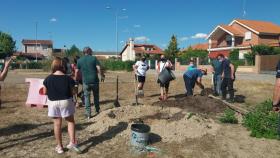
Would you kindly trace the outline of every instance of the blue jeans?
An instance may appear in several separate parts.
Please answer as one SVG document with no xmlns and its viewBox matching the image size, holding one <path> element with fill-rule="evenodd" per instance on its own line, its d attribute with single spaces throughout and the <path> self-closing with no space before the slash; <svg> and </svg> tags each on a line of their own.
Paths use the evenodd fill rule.
<svg viewBox="0 0 280 158">
<path fill-rule="evenodd" d="M 96 111 L 97 112 L 99 112 L 100 109 L 99 104 L 99 83 L 95 83 L 97 84 L 83 84 L 84 95 L 85 99 L 85 106 L 86 114 L 87 116 L 91 116 L 91 106 L 90 102 L 91 90 L 93 93 L 94 99 L 94 103 Z"/>
<path fill-rule="evenodd" d="M 185 87 L 187 91 L 186 95 L 189 96 L 193 95 L 193 89 L 195 85 L 195 80 L 188 77 L 189 76 L 183 75 L 184 83 L 185 83 Z"/>
<path fill-rule="evenodd" d="M 221 93 L 221 88 L 222 80 L 221 75 L 217 75 L 215 73 L 213 77 L 215 78 L 213 78 L 214 84 L 214 92 L 217 94 L 221 95 L 222 91 Z"/>
</svg>

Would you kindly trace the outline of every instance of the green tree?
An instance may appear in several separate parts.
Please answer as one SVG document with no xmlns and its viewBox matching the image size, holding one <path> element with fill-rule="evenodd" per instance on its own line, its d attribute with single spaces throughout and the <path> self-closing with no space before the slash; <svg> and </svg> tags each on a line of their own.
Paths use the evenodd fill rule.
<svg viewBox="0 0 280 158">
<path fill-rule="evenodd" d="M 239 49 L 235 49 L 231 51 L 229 55 L 229 59 L 232 61 L 240 60 L 239 59 Z"/>
<path fill-rule="evenodd" d="M 11 36 L 11 35 L 8 34 L 0 31 L 0 58 L 5 58 L 7 56 L 12 55 L 12 53 L 13 53 L 15 49 L 15 45 L 16 43 Z"/>
<path fill-rule="evenodd" d="M 74 58 L 76 56 L 81 56 L 82 54 L 80 50 L 76 45 L 72 45 L 70 49 L 68 50 L 66 50 L 66 56 L 70 58 Z"/>
<path fill-rule="evenodd" d="M 176 57 L 177 57 L 180 50 L 178 47 L 177 39 L 175 35 L 172 35 L 171 39 L 169 43 L 168 47 L 164 52 L 166 57 L 172 61 L 174 62 Z"/>
</svg>

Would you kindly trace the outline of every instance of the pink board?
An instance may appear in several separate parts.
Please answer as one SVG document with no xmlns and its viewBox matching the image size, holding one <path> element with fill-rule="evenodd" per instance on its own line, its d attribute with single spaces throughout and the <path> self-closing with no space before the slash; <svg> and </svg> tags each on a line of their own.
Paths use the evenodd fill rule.
<svg viewBox="0 0 280 158">
<path fill-rule="evenodd" d="M 29 82 L 30 83 L 26 105 L 31 107 L 35 106 L 41 108 L 46 107 L 47 96 L 39 93 L 40 89 L 44 88 L 43 87 L 43 79 L 35 78 L 26 78 L 25 82 Z"/>
</svg>

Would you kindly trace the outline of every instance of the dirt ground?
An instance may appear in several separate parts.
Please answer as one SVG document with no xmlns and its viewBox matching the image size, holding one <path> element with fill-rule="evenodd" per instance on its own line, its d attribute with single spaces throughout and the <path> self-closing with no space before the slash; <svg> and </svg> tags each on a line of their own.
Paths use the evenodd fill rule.
<svg viewBox="0 0 280 158">
<path fill-rule="evenodd" d="M 260 139 L 250 137 L 248 132 L 241 124 L 235 125 L 231 125 L 221 124 L 217 119 L 224 110 L 226 106 L 221 102 L 204 96 L 184 97 L 183 79 L 179 77 L 170 84 L 170 95 L 168 101 L 162 102 L 158 101 L 159 93 L 158 85 L 155 82 L 155 75 L 149 74 L 145 88 L 145 97 L 139 99 L 140 105 L 135 106 L 133 74 L 131 73 L 120 72 L 108 73 L 105 83 L 100 84 L 101 113 L 95 117 L 88 121 L 84 117 L 84 108 L 78 108 L 76 114 L 77 133 L 78 141 L 81 146 L 83 153 L 79 155 L 70 151 L 58 156 L 54 151 L 55 143 L 53 133 L 53 129 L 52 120 L 47 117 L 47 109 L 32 108 L 24 106 L 28 90 L 28 85 L 24 83 L 26 77 L 37 77 L 44 78 L 48 73 L 39 73 L 15 72 L 10 73 L 4 84 L 2 84 L 2 107 L 0 111 L 0 157 L 35 157 L 96 157 L 103 158 L 120 157 L 124 158 L 137 157 L 159 157 L 163 158 L 206 157 L 275 157 L 279 157 L 280 151 L 280 142 L 276 140 Z M 255 104 L 271 97 L 273 83 L 242 80 L 237 80 L 235 84 L 237 100 L 236 106 L 248 109 L 252 108 Z M 150 146 L 155 147 L 160 151 L 153 153 L 135 153 L 130 146 L 130 125 L 135 122 L 143 122 L 147 124 L 151 127 L 151 135 Z M 116 76 L 119 76 L 119 96 L 120 108 L 114 108 L 113 103 L 116 97 Z M 63 128 L 63 141 L 66 146 L 68 142 L 67 130 L 64 123 Z M 206 87 L 210 87 L 210 80 L 205 78 Z M 196 95 L 201 92 L 196 88 Z"/>
</svg>

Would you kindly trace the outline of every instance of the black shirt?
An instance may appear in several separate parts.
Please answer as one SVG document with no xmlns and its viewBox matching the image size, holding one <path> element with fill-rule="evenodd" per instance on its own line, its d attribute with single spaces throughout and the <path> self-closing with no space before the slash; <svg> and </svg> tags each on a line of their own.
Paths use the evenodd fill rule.
<svg viewBox="0 0 280 158">
<path fill-rule="evenodd" d="M 227 59 L 225 59 L 222 63 L 222 70 L 223 68 L 222 72 L 224 73 L 224 78 L 231 78 L 231 74 L 230 61 Z"/>
<path fill-rule="evenodd" d="M 54 101 L 59 100 L 63 100 L 70 99 L 72 96 L 72 88 L 73 88 L 75 83 L 73 79 L 70 77 L 66 75 L 49 75 L 44 81 L 43 83 L 44 85 L 47 89 L 47 95 L 49 100 Z"/>
<path fill-rule="evenodd" d="M 280 78 L 280 61 L 279 61 L 276 68 L 276 78 Z"/>
</svg>

